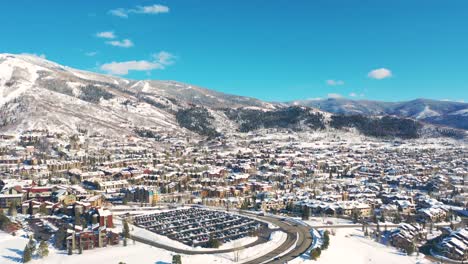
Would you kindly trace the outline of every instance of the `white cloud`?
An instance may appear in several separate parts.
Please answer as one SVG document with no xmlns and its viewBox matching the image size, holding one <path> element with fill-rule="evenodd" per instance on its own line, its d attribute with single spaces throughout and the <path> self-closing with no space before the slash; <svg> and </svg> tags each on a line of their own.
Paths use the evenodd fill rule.
<svg viewBox="0 0 468 264">
<path fill-rule="evenodd" d="M 170 9 L 167 6 L 156 4 L 152 5 L 146 6 L 137 6 L 136 8 L 132 9 L 126 9 L 122 8 L 114 9 L 109 11 L 109 14 L 123 18 L 128 18 L 129 14 L 154 14 L 169 13 Z"/>
<path fill-rule="evenodd" d="M 91 52 L 86 52 L 85 55 L 91 57 L 95 56 L 95 54 L 96 56 L 98 52 L 96 51 L 89 51 Z"/>
<path fill-rule="evenodd" d="M 103 31 L 105 32 L 100 32 L 96 33 L 96 36 L 99 38 L 113 39 L 117 37 L 116 36 L 113 31 Z"/>
<path fill-rule="evenodd" d="M 176 57 L 168 52 L 164 51 L 162 51 L 156 54 L 153 54 L 153 56 L 157 62 L 158 61 L 161 64 L 165 66 L 168 66 L 173 64 Z"/>
<path fill-rule="evenodd" d="M 156 5 L 146 6 L 138 6 L 136 10 L 132 12 L 138 13 L 151 14 L 168 13 L 169 11 L 169 7 L 161 5 L 155 4 Z"/>
<path fill-rule="evenodd" d="M 388 78 L 392 76 L 392 72 L 389 70 L 385 68 L 379 68 L 381 69 L 376 69 L 371 71 L 368 73 L 368 77 L 374 79 L 379 79 L 377 80 Z"/>
<path fill-rule="evenodd" d="M 326 96 L 329 98 L 338 99 L 343 97 L 343 96 L 337 93 L 330 93 Z"/>
<path fill-rule="evenodd" d="M 358 95 L 356 93 L 352 92 L 348 95 L 351 97 L 355 97 Z"/>
<path fill-rule="evenodd" d="M 119 9 L 114 9 L 109 11 L 109 14 L 120 17 L 125 18 L 129 17 L 128 16 L 128 11 L 122 8 L 117 8 Z"/>
<path fill-rule="evenodd" d="M 323 98 L 317 97 L 313 98 L 308 98 L 305 100 L 310 101 L 318 101 L 323 100 Z"/>
<path fill-rule="evenodd" d="M 332 79 L 326 81 L 327 85 L 334 86 L 339 86 L 344 85 L 344 81 L 340 80 L 330 80 Z"/>
<path fill-rule="evenodd" d="M 110 74 L 121 75 L 125 75 L 129 73 L 129 71 L 149 71 L 159 69 L 164 69 L 168 66 L 174 64 L 175 56 L 165 51 L 162 51 L 153 55 L 153 61 L 143 60 L 138 61 L 114 62 L 108 63 L 101 65 L 100 69 Z"/>
<path fill-rule="evenodd" d="M 110 41 L 106 42 L 107 44 L 118 47 L 129 48 L 134 46 L 134 43 L 129 39 L 123 39 L 125 40 L 120 40 Z"/>
<path fill-rule="evenodd" d="M 160 64 L 144 60 L 140 60 L 142 61 L 135 61 L 117 62 L 113 62 L 101 65 L 101 70 L 106 71 L 107 73 L 119 75 L 124 75 L 128 74 L 129 71 L 148 71 L 156 69 L 162 69 L 161 65 Z"/>
</svg>

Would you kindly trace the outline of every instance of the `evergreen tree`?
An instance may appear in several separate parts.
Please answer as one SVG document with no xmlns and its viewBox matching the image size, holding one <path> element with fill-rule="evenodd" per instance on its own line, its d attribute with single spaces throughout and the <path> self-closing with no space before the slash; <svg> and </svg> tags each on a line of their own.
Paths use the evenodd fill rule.
<svg viewBox="0 0 468 264">
<path fill-rule="evenodd" d="M 309 220 L 310 214 L 310 212 L 309 207 L 305 206 L 304 205 L 302 212 L 302 220 Z"/>
<path fill-rule="evenodd" d="M 353 223 L 357 223 L 359 220 L 359 212 L 358 214 L 357 210 L 353 210 L 352 214 L 353 222 Z"/>
<path fill-rule="evenodd" d="M 130 231 L 128 223 L 126 220 L 123 220 L 123 234 L 124 238 L 129 238 L 130 236 Z"/>
<path fill-rule="evenodd" d="M 2 209 L 0 209 L 0 230 L 4 230 L 11 222 L 9 218 L 5 215 Z"/>
<path fill-rule="evenodd" d="M 24 251 L 23 250 L 23 255 L 22 259 L 23 263 L 27 263 L 27 262 L 31 261 L 32 257 L 32 252 L 28 245 L 26 245 Z"/>
<path fill-rule="evenodd" d="M 386 221 L 385 216 L 382 212 L 381 214 L 380 219 L 381 220 L 379 221 L 384 223 Z"/>
<path fill-rule="evenodd" d="M 313 248 L 310 252 L 310 257 L 312 260 L 316 260 L 320 257 L 321 253 L 321 249 L 319 248 Z"/>
<path fill-rule="evenodd" d="M 207 243 L 207 247 L 212 248 L 219 248 L 219 247 L 221 244 L 222 243 L 218 240 L 213 238 L 213 236 L 210 236 L 210 237 Z"/>
<path fill-rule="evenodd" d="M 182 264 L 181 256 L 179 255 L 173 255 L 172 262 L 172 264 Z"/>
<path fill-rule="evenodd" d="M 36 243 L 33 239 L 32 236 L 31 236 L 28 242 L 27 246 L 30 248 L 32 254 L 33 253 L 36 251 Z"/>
<path fill-rule="evenodd" d="M 14 202 L 11 202 L 8 210 L 8 214 L 11 216 L 16 216 L 17 214 L 16 202 L 12 201 Z"/>
<path fill-rule="evenodd" d="M 325 231 L 323 235 L 323 242 L 321 248 L 323 250 L 327 249 L 329 245 L 330 238 L 329 235 L 329 231 Z"/>
<path fill-rule="evenodd" d="M 402 222 L 402 218 L 400 213 L 399 212 L 395 215 L 394 222 L 396 224 L 398 224 Z"/>
<path fill-rule="evenodd" d="M 38 248 L 38 255 L 42 258 L 48 256 L 49 252 L 48 246 L 47 242 L 43 241 L 41 241 Z"/>
<path fill-rule="evenodd" d="M 376 215 L 374 214 L 372 217 L 373 224 L 374 223 L 378 223 L 378 220 Z"/>
<path fill-rule="evenodd" d="M 55 247 L 59 249 L 63 249 L 65 245 L 66 237 L 66 229 L 62 227 L 56 232 L 55 237 Z"/>
<path fill-rule="evenodd" d="M 46 204 L 44 203 L 45 204 L 41 204 L 39 208 L 39 213 L 43 215 L 47 215 L 48 214 Z"/>
<path fill-rule="evenodd" d="M 86 218 L 84 217 L 82 217 L 81 220 L 81 225 L 83 228 L 87 228 L 88 224 L 88 222 Z"/>
<path fill-rule="evenodd" d="M 412 244 L 410 244 L 404 249 L 408 256 L 409 255 L 410 255 L 414 253 L 416 249 L 415 245 L 414 244 L 413 242 Z"/>
</svg>

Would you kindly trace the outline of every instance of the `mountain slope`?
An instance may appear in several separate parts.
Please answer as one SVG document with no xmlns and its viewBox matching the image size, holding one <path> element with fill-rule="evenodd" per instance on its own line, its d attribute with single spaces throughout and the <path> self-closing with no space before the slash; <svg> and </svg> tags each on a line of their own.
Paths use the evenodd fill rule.
<svg viewBox="0 0 468 264">
<path fill-rule="evenodd" d="M 57 132 L 71 133 L 81 128 L 87 128 L 93 133 L 120 135 L 129 134 L 137 127 L 150 127 L 168 132 L 172 130 L 181 132 L 183 130 L 179 125 L 175 115 L 180 109 L 188 108 L 193 105 L 205 106 L 214 109 L 222 107 L 249 107 L 265 109 L 274 109 L 276 105 L 251 98 L 224 94 L 194 86 L 171 81 L 136 81 L 82 71 L 63 66 L 34 56 L 24 55 L 0 54 L 0 126 L 2 131 L 47 130 Z"/>
<path fill-rule="evenodd" d="M 423 125 L 418 122 L 406 118 L 365 116 L 359 115 L 334 115 L 316 108 L 295 106 L 265 102 L 252 98 L 225 94 L 195 86 L 172 81 L 136 81 L 73 69 L 34 56 L 24 55 L 0 54 L 0 133 L 14 133 L 37 130 L 68 134 L 80 132 L 116 137 L 131 135 L 144 137 L 200 135 L 206 137 L 228 136 L 240 132 L 248 132 L 261 129 L 283 129 L 292 131 L 305 130 L 328 130 L 332 131 L 347 130 L 356 130 L 365 135 L 377 137 L 390 137 L 413 138 L 430 134 L 434 136 L 446 135 L 453 137 L 463 136 L 459 131 L 441 130 Z M 396 107 L 397 103 L 382 104 L 369 101 L 346 107 L 344 113 L 373 115 L 394 114 L 389 109 L 400 112 L 411 118 L 418 118 L 424 113 L 424 118 L 440 117 L 432 111 L 448 111 L 448 105 L 421 111 L 403 105 Z M 466 112 L 461 108 L 449 108 L 453 116 L 466 116 Z M 342 104 L 335 102 L 334 112 L 338 112 Z"/>
<path fill-rule="evenodd" d="M 297 105 L 301 105 L 318 108 L 324 111 L 341 114 L 352 115 L 358 114 L 365 115 L 395 115 L 395 116 L 411 118 L 432 124 L 448 126 L 468 130 L 468 103 L 444 101 L 440 101 L 425 99 L 420 99 L 404 102 L 386 102 L 362 100 L 352 100 L 340 98 L 330 98 L 322 100 L 304 100 L 291 102 L 291 104 Z"/>
</svg>

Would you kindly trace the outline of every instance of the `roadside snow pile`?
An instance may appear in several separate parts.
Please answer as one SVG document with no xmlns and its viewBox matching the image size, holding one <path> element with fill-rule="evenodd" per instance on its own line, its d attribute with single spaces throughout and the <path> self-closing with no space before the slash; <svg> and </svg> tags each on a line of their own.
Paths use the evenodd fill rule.
<svg viewBox="0 0 468 264">
<path fill-rule="evenodd" d="M 316 229 L 315 228 L 311 230 L 311 233 L 313 240 L 311 247 L 312 248 L 318 248 L 322 246 L 323 242 L 322 238 L 322 234 Z"/>
<path fill-rule="evenodd" d="M 255 259 L 268 253 L 274 250 L 283 244 L 286 240 L 287 234 L 281 231 L 273 231 L 268 242 L 252 247 L 241 250 L 235 252 L 222 254 L 217 254 L 229 260 L 234 262 L 235 256 L 236 258 L 236 254 L 240 262 L 246 262 Z"/>
<path fill-rule="evenodd" d="M 245 237 L 222 244 L 218 249 L 230 249 L 239 247 L 251 244 L 258 240 L 258 237 L 254 236 L 256 237 L 247 236 L 249 237 Z"/>
</svg>

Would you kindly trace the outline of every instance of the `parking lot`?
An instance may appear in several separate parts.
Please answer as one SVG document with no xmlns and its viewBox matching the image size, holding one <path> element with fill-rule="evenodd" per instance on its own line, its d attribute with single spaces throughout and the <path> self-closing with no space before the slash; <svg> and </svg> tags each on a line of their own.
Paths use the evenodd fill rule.
<svg viewBox="0 0 468 264">
<path fill-rule="evenodd" d="M 267 228 L 266 224 L 247 217 L 218 211 L 195 208 L 181 209 L 171 211 L 139 216 L 134 218 L 134 224 L 141 227 L 158 234 L 166 236 L 172 239 L 183 243 L 190 246 L 205 246 L 211 237 L 223 243 L 251 235 L 256 235 L 263 229 Z"/>
</svg>

